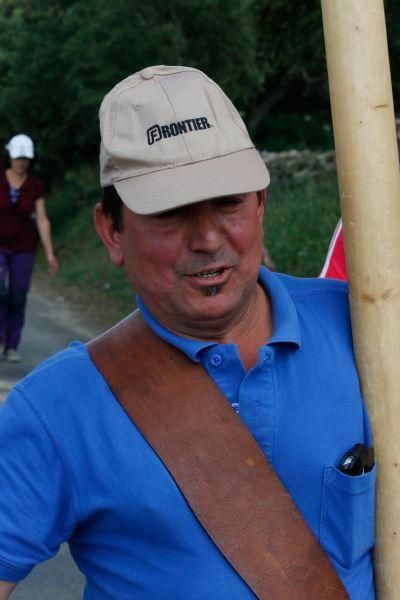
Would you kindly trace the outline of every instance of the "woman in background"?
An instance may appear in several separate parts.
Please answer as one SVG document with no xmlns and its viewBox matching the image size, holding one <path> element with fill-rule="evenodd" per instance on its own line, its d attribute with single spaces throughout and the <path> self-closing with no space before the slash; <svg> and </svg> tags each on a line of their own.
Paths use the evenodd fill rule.
<svg viewBox="0 0 400 600">
<path fill-rule="evenodd" d="M 54 255 L 51 239 L 50 224 L 46 215 L 44 187 L 41 181 L 29 173 L 29 168 L 34 155 L 34 146 L 32 140 L 24 134 L 13 136 L 6 146 L 9 157 L 9 167 L 0 172 L 0 355 L 10 362 L 19 362 L 21 358 L 17 350 L 19 345 L 24 322 L 26 301 L 39 237 L 43 245 L 51 274 L 58 270 L 58 262 Z"/>
</svg>

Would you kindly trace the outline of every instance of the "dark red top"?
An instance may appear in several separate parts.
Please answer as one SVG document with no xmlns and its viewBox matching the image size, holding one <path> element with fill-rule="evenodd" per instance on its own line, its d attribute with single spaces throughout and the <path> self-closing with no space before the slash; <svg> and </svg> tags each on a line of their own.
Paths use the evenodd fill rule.
<svg viewBox="0 0 400 600">
<path fill-rule="evenodd" d="M 0 171 L 0 246 L 14 252 L 32 252 L 36 250 L 39 237 L 37 229 L 36 220 L 35 204 L 37 200 L 44 197 L 44 187 L 40 180 L 36 177 L 29 175 L 21 187 L 13 203 L 11 196 L 10 187 L 6 175 L 4 171 Z"/>
</svg>

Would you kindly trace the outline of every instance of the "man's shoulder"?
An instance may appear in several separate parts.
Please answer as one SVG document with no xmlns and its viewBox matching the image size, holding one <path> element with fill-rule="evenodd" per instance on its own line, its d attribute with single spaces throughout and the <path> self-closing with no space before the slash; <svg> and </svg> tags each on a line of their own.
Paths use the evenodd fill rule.
<svg viewBox="0 0 400 600">
<path fill-rule="evenodd" d="M 16 389 L 28 397 L 37 399 L 40 398 L 50 398 L 64 394 L 70 394 L 75 392 L 80 388 L 89 384 L 89 381 L 98 373 L 90 359 L 85 346 L 79 342 L 73 342 L 68 347 L 45 360 L 36 367 L 23 379 L 16 385 Z"/>
<path fill-rule="evenodd" d="M 346 282 L 334 279 L 314 278 L 302 278 L 284 274 L 277 274 L 279 279 L 291 296 L 311 296 L 316 295 L 337 296 L 341 297 L 347 301 L 348 295 L 348 285 Z"/>
<path fill-rule="evenodd" d="M 320 278 L 300 278 L 284 275 L 279 275 L 279 280 L 286 290 L 294 306 L 299 322 L 303 341 L 310 335 L 314 343 L 321 344 L 321 349 L 330 340 L 328 346 L 332 345 L 343 349 L 343 343 L 350 349 L 351 345 L 351 328 L 348 286 L 346 282 L 335 280 L 328 280 Z"/>
<path fill-rule="evenodd" d="M 315 278 L 301 278 L 285 275 L 279 275 L 280 282 L 285 288 L 296 308 L 298 315 L 302 315 L 306 319 L 324 326 L 331 327 L 334 323 L 336 328 L 349 328 L 350 324 L 349 299 L 348 286 L 346 282 L 331 279 Z"/>
</svg>

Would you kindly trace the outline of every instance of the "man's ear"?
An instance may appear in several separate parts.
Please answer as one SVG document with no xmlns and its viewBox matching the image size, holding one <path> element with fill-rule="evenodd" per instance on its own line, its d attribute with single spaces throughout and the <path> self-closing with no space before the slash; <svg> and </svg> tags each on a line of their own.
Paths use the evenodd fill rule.
<svg viewBox="0 0 400 600">
<path fill-rule="evenodd" d="M 115 229 L 111 219 L 104 215 L 101 205 L 101 203 L 97 203 L 94 209 L 94 222 L 97 233 L 108 251 L 111 260 L 115 266 L 120 267 L 124 265 L 124 260 L 121 245 L 121 233 Z"/>
</svg>

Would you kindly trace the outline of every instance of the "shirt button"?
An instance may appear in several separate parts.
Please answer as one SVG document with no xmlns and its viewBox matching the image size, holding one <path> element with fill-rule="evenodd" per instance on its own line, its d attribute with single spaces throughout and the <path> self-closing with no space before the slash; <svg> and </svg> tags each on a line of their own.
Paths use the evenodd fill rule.
<svg viewBox="0 0 400 600">
<path fill-rule="evenodd" d="M 237 402 L 233 402 L 232 405 L 232 407 L 237 414 L 239 411 L 239 404 Z"/>
<path fill-rule="evenodd" d="M 211 365 L 216 367 L 221 365 L 222 361 L 222 358 L 220 354 L 216 354 L 212 355 L 210 360 L 211 364 Z"/>
<path fill-rule="evenodd" d="M 269 364 L 273 362 L 273 356 L 272 352 L 266 352 L 265 357 L 265 361 L 268 365 Z"/>
</svg>

